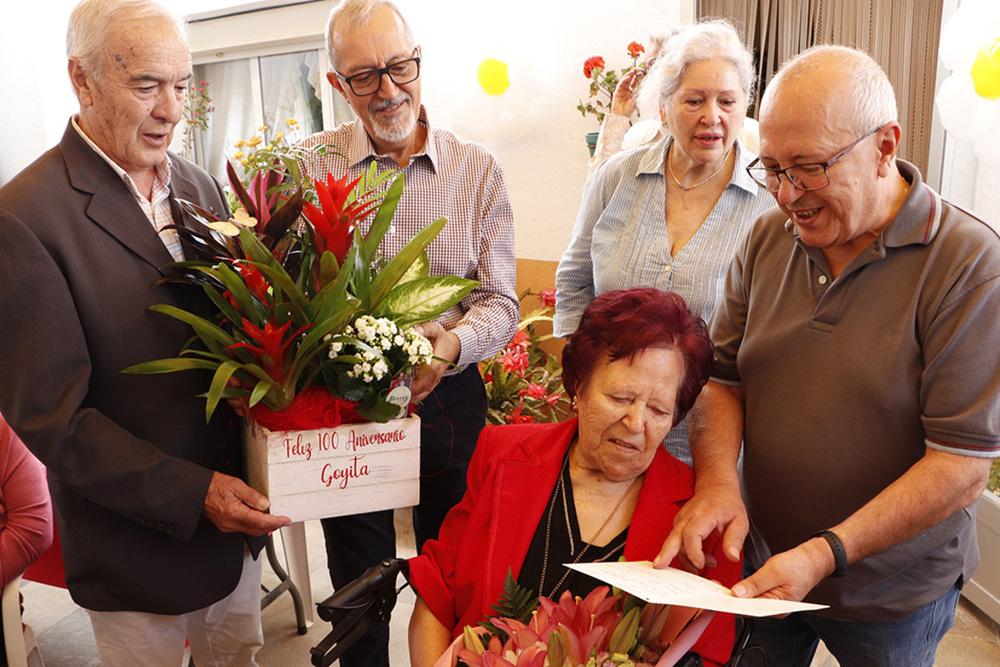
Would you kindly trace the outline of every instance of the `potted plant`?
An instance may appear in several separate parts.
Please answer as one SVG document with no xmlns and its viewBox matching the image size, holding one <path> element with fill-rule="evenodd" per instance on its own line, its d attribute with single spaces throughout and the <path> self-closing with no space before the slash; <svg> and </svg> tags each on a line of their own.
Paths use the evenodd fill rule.
<svg viewBox="0 0 1000 667">
<path fill-rule="evenodd" d="M 148 361 L 125 370 L 132 373 L 162 373 L 193 370 L 211 373 L 206 388 L 206 420 L 225 398 L 243 401 L 248 411 L 245 449 L 250 483 L 271 498 L 272 511 L 300 520 L 415 504 L 419 485 L 419 421 L 415 418 L 385 425 L 391 419 L 405 414 L 410 395 L 406 382 L 414 367 L 431 360 L 431 343 L 411 329 L 414 325 L 434 319 L 462 299 L 478 283 L 453 276 L 431 276 L 425 250 L 446 224 L 445 218 L 432 221 L 393 257 L 379 251 L 404 187 L 403 174 L 376 171 L 374 162 L 368 172 L 348 183 L 348 177 L 310 180 L 301 176 L 296 151 L 278 135 L 244 143 L 252 154 L 236 154 L 243 168 L 242 179 L 232 163 L 226 165 L 236 207 L 231 217 L 181 201 L 193 222 L 174 228 L 199 259 L 171 264 L 163 281 L 187 284 L 205 291 L 215 309 L 208 317 L 164 305 L 152 309 L 191 325 L 193 337 L 176 358 Z M 397 480 L 404 489 L 395 494 L 390 488 Z"/>
</svg>

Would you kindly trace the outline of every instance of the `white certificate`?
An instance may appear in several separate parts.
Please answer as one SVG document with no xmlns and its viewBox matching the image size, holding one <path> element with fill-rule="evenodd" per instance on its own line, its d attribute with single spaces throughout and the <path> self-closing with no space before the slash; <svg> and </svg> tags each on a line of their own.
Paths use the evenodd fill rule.
<svg viewBox="0 0 1000 667">
<path fill-rule="evenodd" d="M 737 598 L 724 586 L 694 574 L 674 568 L 653 569 L 651 561 L 566 564 L 571 568 L 629 593 L 648 602 L 711 610 L 744 616 L 761 617 L 822 609 L 827 605 L 761 598 Z"/>
</svg>

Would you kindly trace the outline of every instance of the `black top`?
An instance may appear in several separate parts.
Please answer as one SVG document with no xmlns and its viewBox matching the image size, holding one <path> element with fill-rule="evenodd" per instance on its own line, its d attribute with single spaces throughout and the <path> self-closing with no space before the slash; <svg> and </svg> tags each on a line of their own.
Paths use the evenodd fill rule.
<svg viewBox="0 0 1000 667">
<path fill-rule="evenodd" d="M 604 547 L 598 547 L 584 542 L 581 537 L 573 497 L 572 484 L 567 462 L 564 461 L 561 473 L 531 542 L 518 577 L 518 584 L 556 601 L 563 591 L 570 590 L 574 596 L 584 597 L 603 582 L 566 567 L 564 563 L 614 561 L 622 555 L 628 531 L 628 526 Z M 544 588 L 541 587 L 546 537 L 547 532 L 549 536 L 549 550 L 547 566 L 544 576 Z"/>
</svg>

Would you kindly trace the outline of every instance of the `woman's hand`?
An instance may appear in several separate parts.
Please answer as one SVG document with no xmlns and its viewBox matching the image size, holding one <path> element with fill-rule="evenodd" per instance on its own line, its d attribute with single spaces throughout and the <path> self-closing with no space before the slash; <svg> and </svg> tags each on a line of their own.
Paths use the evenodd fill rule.
<svg viewBox="0 0 1000 667">
<path fill-rule="evenodd" d="M 611 109 L 612 113 L 628 117 L 632 115 L 636 108 L 637 89 L 641 80 L 645 73 L 644 69 L 636 67 L 631 70 L 622 76 L 617 86 L 612 100 Z"/>
</svg>

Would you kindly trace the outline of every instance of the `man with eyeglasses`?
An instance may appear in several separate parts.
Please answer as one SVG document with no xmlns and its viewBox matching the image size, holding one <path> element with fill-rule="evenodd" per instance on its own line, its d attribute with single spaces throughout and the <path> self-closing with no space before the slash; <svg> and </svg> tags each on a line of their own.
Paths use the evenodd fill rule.
<svg viewBox="0 0 1000 667">
<path fill-rule="evenodd" d="M 901 136 L 892 84 L 871 57 L 850 48 L 828 46 L 811 49 L 784 67 L 766 89 L 761 105 L 760 159 L 747 168 L 754 179 L 774 196 L 779 206 L 760 218 L 736 256 L 710 327 L 717 354 L 713 377 L 692 413 L 691 428 L 697 495 L 678 515 L 657 564 L 669 562 L 678 551 L 698 568 L 705 562 L 700 542 L 713 531 L 723 531 L 727 554 L 735 561 L 745 537 L 746 579 L 733 587 L 735 596 L 802 600 L 829 605 L 826 610 L 755 622 L 753 642 L 764 647 L 769 665 L 809 666 L 820 638 L 842 665 L 932 666 L 937 645 L 952 624 L 959 591 L 978 565 L 974 515 L 993 457 L 1000 456 L 1000 367 L 989 354 L 1000 345 L 1000 238 L 987 224 L 946 202 L 923 182 L 917 168 L 895 156 Z M 742 493 L 736 464 L 743 440 Z"/>
<path fill-rule="evenodd" d="M 513 337 L 520 313 L 516 292 L 513 219 L 502 165 L 485 148 L 430 125 L 426 109 L 421 104 L 421 51 L 399 9 L 386 0 L 345 0 L 332 10 L 327 28 L 327 47 L 331 70 L 327 76 L 359 118 L 304 140 L 300 146 L 315 150 L 302 162 L 305 172 L 321 179 L 328 174 L 358 176 L 374 161 L 380 170 L 395 169 L 405 173 L 405 189 L 382 248 L 387 253 L 395 253 L 424 226 L 443 215 L 449 222 L 428 250 L 431 274 L 464 276 L 482 283 L 437 322 L 422 326 L 434 343 L 436 356 L 454 363 L 454 367 L 437 360 L 421 369 L 412 386 L 422 422 L 420 505 L 413 511 L 417 548 L 436 535 L 445 515 L 464 495 L 468 465 L 484 422 L 488 403 L 476 363 L 499 352 Z M 334 588 L 342 587 L 379 561 L 396 554 L 392 511 L 323 520 L 329 567 Z M 388 664 L 388 623 L 377 624 L 339 662 L 344 667 Z M 340 152 L 319 149 L 328 144 Z"/>
</svg>

